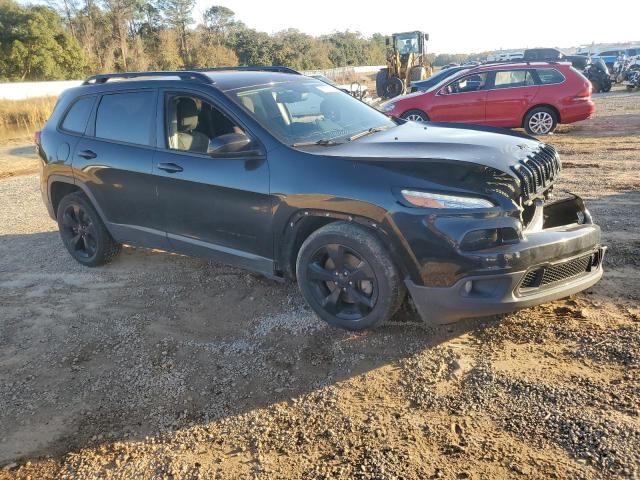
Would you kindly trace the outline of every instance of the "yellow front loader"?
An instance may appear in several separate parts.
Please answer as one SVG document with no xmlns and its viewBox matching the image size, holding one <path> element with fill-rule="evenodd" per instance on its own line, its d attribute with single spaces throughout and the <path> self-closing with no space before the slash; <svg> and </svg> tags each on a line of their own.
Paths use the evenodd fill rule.
<svg viewBox="0 0 640 480">
<path fill-rule="evenodd" d="M 376 91 L 378 96 L 382 98 L 391 98 L 409 91 L 411 82 L 425 79 L 432 75 L 432 68 L 426 60 L 426 43 L 429 37 L 427 33 L 418 31 L 395 33 L 391 36 L 393 44 L 390 46 L 389 38 L 385 39 L 390 51 L 387 60 L 387 67 L 379 71 L 376 78 Z"/>
</svg>

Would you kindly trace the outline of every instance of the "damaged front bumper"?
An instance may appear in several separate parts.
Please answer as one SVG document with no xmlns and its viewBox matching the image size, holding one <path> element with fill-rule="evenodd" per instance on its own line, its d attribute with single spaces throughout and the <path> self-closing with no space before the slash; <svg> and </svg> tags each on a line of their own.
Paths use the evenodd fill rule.
<svg viewBox="0 0 640 480">
<path fill-rule="evenodd" d="M 440 324 L 450 323 L 463 318 L 485 316 L 509 312 L 566 297 L 591 287 L 601 278 L 603 271 L 602 265 L 606 248 L 600 245 L 600 228 L 593 224 L 591 217 L 580 198 L 574 197 L 545 205 L 540 202 L 520 241 L 487 250 L 459 254 L 471 256 L 482 265 L 502 265 L 498 273 L 495 267 L 479 268 L 460 277 L 452 285 L 442 286 L 418 285 L 408 278 L 405 282 L 418 312 L 425 321 Z"/>
</svg>

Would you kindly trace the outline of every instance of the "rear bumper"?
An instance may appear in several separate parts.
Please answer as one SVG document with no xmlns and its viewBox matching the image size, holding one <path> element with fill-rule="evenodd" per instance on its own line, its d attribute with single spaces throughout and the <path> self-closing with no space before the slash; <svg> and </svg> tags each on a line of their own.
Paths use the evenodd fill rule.
<svg viewBox="0 0 640 480">
<path fill-rule="evenodd" d="M 587 254 L 597 255 L 598 261 L 590 270 L 563 281 L 558 281 L 534 291 L 530 289 L 525 293 L 520 287 L 527 272 L 543 266 L 537 265 L 527 270 L 497 275 L 485 275 L 464 277 L 450 287 L 430 287 L 417 285 L 407 278 L 405 282 L 415 305 L 420 315 L 425 322 L 440 324 L 452 323 L 463 318 L 479 317 L 505 313 L 563 298 L 587 289 L 599 281 L 603 273 L 602 261 L 606 248 L 599 247 Z M 552 265 L 557 265 L 568 260 L 563 260 Z"/>
<path fill-rule="evenodd" d="M 595 112 L 595 105 L 593 101 L 589 100 L 590 101 L 581 102 L 576 104 L 563 107 L 560 113 L 561 115 L 561 119 L 560 123 L 567 124 L 584 120 L 590 118 Z"/>
</svg>

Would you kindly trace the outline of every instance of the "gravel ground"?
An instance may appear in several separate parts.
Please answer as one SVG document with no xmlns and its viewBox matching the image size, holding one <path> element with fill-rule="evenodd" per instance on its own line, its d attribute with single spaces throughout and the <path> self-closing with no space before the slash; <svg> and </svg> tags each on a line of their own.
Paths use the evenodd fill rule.
<svg viewBox="0 0 640 480">
<path fill-rule="evenodd" d="M 73 262 L 63 249 L 54 223 L 48 218 L 39 193 L 35 162 L 14 145 L 0 152 L 0 478 L 164 478 L 353 479 L 638 478 L 640 465 L 640 228 L 637 223 L 640 200 L 640 95 L 615 92 L 597 97 L 598 117 L 561 130 L 547 140 L 560 150 L 565 166 L 560 188 L 585 196 L 610 248 L 603 281 L 582 295 L 497 318 L 467 320 L 448 327 L 429 328 L 405 305 L 393 323 L 374 332 L 350 333 L 327 327 L 308 310 L 294 285 L 281 285 L 230 267 L 156 251 L 127 248 L 110 266 L 89 270 Z"/>
</svg>

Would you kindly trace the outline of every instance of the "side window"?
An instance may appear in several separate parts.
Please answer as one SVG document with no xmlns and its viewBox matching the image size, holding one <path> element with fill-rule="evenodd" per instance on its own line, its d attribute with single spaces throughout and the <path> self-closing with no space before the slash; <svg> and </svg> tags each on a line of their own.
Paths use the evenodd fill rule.
<svg viewBox="0 0 640 480">
<path fill-rule="evenodd" d="M 142 145 L 151 145 L 152 132 L 154 120 L 154 93 L 150 91 L 141 92 L 121 93 L 104 95 L 101 100 L 96 114 L 95 137 Z"/>
<path fill-rule="evenodd" d="M 562 83 L 565 79 L 565 78 L 558 70 L 554 69 L 538 69 L 537 73 L 540 80 L 541 84 L 545 85 Z"/>
<path fill-rule="evenodd" d="M 500 71 L 496 72 L 494 82 L 494 88 L 498 89 L 507 88 L 523 87 L 533 85 L 535 84 L 530 72 L 526 70 L 513 70 L 509 71 Z"/>
<path fill-rule="evenodd" d="M 169 149 L 202 153 L 207 153 L 210 142 L 227 134 L 244 134 L 243 130 L 218 109 L 209 103 L 199 98 L 188 95 L 178 94 L 170 94 L 167 99 L 165 120 L 166 144 Z M 229 145 L 220 153 L 228 153 L 240 151 L 249 144 L 248 139 L 246 145 L 233 146 Z M 234 142 L 243 142 L 240 137 Z"/>
<path fill-rule="evenodd" d="M 84 97 L 77 100 L 68 111 L 62 123 L 62 129 L 71 132 L 83 134 L 85 131 L 90 114 L 95 100 L 95 96 L 88 97 Z"/>
<path fill-rule="evenodd" d="M 473 74 L 465 76 L 447 85 L 445 88 L 446 94 L 455 94 L 479 91 L 485 88 L 488 74 L 485 72 L 483 73 Z"/>
</svg>

